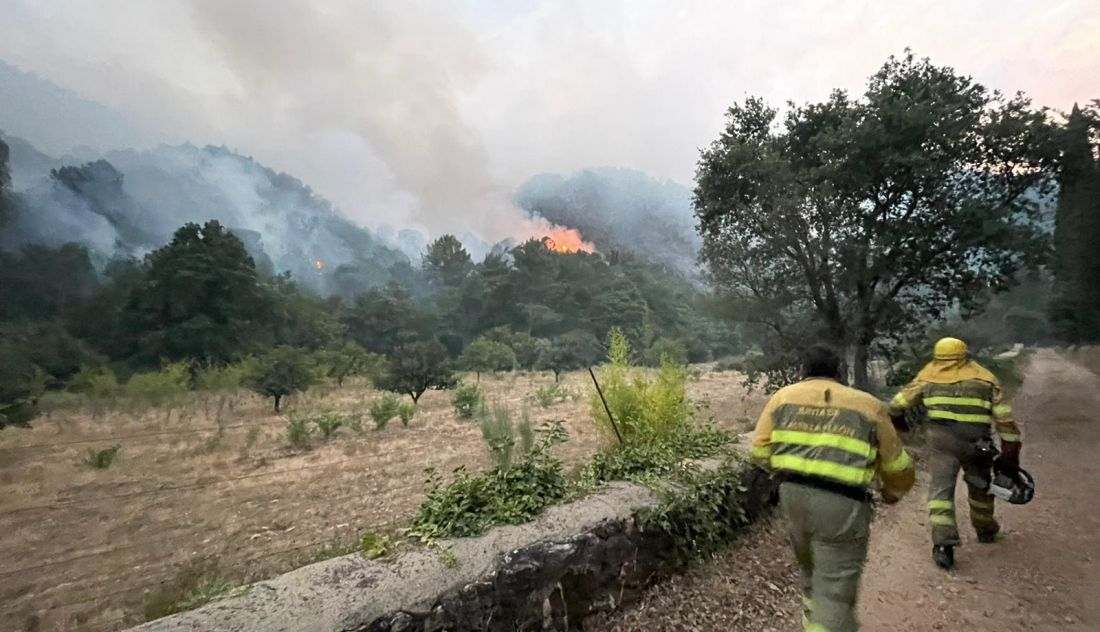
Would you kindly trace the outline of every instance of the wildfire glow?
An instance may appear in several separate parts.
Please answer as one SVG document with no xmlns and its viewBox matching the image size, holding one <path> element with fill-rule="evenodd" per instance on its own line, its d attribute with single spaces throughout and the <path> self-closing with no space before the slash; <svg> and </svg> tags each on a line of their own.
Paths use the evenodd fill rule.
<svg viewBox="0 0 1100 632">
<path fill-rule="evenodd" d="M 318 272 L 322 272 L 324 268 L 324 266 L 321 260 L 316 260 L 315 263 L 315 267 Z"/>
<path fill-rule="evenodd" d="M 576 230 L 562 227 L 553 227 L 547 235 L 543 239 L 548 248 L 556 252 L 567 253 L 571 253 L 580 251 L 590 253 L 595 250 L 593 245 L 584 241 Z"/>
</svg>

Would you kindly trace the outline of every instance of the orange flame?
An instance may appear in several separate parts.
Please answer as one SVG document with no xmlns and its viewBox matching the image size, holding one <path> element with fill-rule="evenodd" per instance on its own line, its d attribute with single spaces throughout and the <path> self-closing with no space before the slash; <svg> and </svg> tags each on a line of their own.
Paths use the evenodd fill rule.
<svg viewBox="0 0 1100 632">
<path fill-rule="evenodd" d="M 322 272 L 324 268 L 324 266 L 321 260 L 316 260 L 315 263 L 315 267 L 318 272 Z"/>
<path fill-rule="evenodd" d="M 567 253 L 584 252 L 589 253 L 594 252 L 595 248 L 593 245 L 583 240 L 578 231 L 574 229 L 555 226 L 550 231 L 543 239 L 549 249 L 561 253 Z"/>
</svg>

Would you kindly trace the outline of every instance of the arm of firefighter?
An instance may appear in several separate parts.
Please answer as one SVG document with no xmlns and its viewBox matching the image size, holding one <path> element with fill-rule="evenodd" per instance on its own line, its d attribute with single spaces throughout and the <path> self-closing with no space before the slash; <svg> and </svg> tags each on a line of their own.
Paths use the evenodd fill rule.
<svg viewBox="0 0 1100 632">
<path fill-rule="evenodd" d="M 759 417 L 754 431 L 751 452 L 753 461 L 766 467 L 770 467 L 771 447 L 771 437 L 774 426 L 773 414 L 778 406 L 777 397 L 773 396 L 768 402 Z"/>
<path fill-rule="evenodd" d="M 884 501 L 889 504 L 899 501 L 913 486 L 915 481 L 915 469 L 913 461 L 904 448 L 887 413 L 885 407 L 876 418 L 878 441 L 878 452 L 876 462 L 876 470 L 882 482 L 881 493 Z"/>
<path fill-rule="evenodd" d="M 920 404 L 922 399 L 924 383 L 914 379 L 898 392 L 890 402 L 888 413 L 890 417 L 898 417 L 903 415 L 906 410 Z"/>
<path fill-rule="evenodd" d="M 1003 443 L 1022 443 L 1022 431 L 1020 425 L 1015 421 L 1012 408 L 1004 399 L 1003 392 L 999 385 L 994 385 L 993 396 L 993 416 L 995 428 Z"/>
</svg>

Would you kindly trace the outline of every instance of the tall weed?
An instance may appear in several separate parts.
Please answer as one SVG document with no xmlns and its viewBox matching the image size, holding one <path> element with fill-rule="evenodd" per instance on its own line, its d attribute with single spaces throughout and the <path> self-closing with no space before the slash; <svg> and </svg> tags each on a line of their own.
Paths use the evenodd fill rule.
<svg viewBox="0 0 1100 632">
<path fill-rule="evenodd" d="M 417 408 L 415 403 L 409 402 L 402 402 L 397 409 L 397 415 L 400 419 L 402 423 L 402 426 L 407 428 L 411 420 L 412 420 L 416 413 Z"/>
</svg>

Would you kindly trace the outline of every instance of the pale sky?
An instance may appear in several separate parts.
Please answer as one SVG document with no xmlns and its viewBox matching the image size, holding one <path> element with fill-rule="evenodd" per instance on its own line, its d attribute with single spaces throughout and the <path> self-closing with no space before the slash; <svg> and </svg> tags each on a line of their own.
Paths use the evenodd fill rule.
<svg viewBox="0 0 1100 632">
<path fill-rule="evenodd" d="M 1100 98 L 1100 0 L 924 0 L 649 1 L 635 0 L 300 1 L 282 0 L 0 0 L 0 59 L 125 113 L 158 140 L 226 145 L 304 180 L 362 223 L 416 224 L 436 231 L 472 228 L 484 234 L 515 232 L 506 220 L 510 192 L 530 175 L 545 171 L 569 173 L 592 165 L 631 167 L 690 185 L 698 151 L 721 132 L 724 109 L 752 94 L 776 103 L 824 99 L 833 87 L 858 91 L 889 54 L 901 54 L 906 47 L 1005 92 L 1025 91 L 1038 104 L 1066 110 L 1075 102 Z"/>
</svg>

